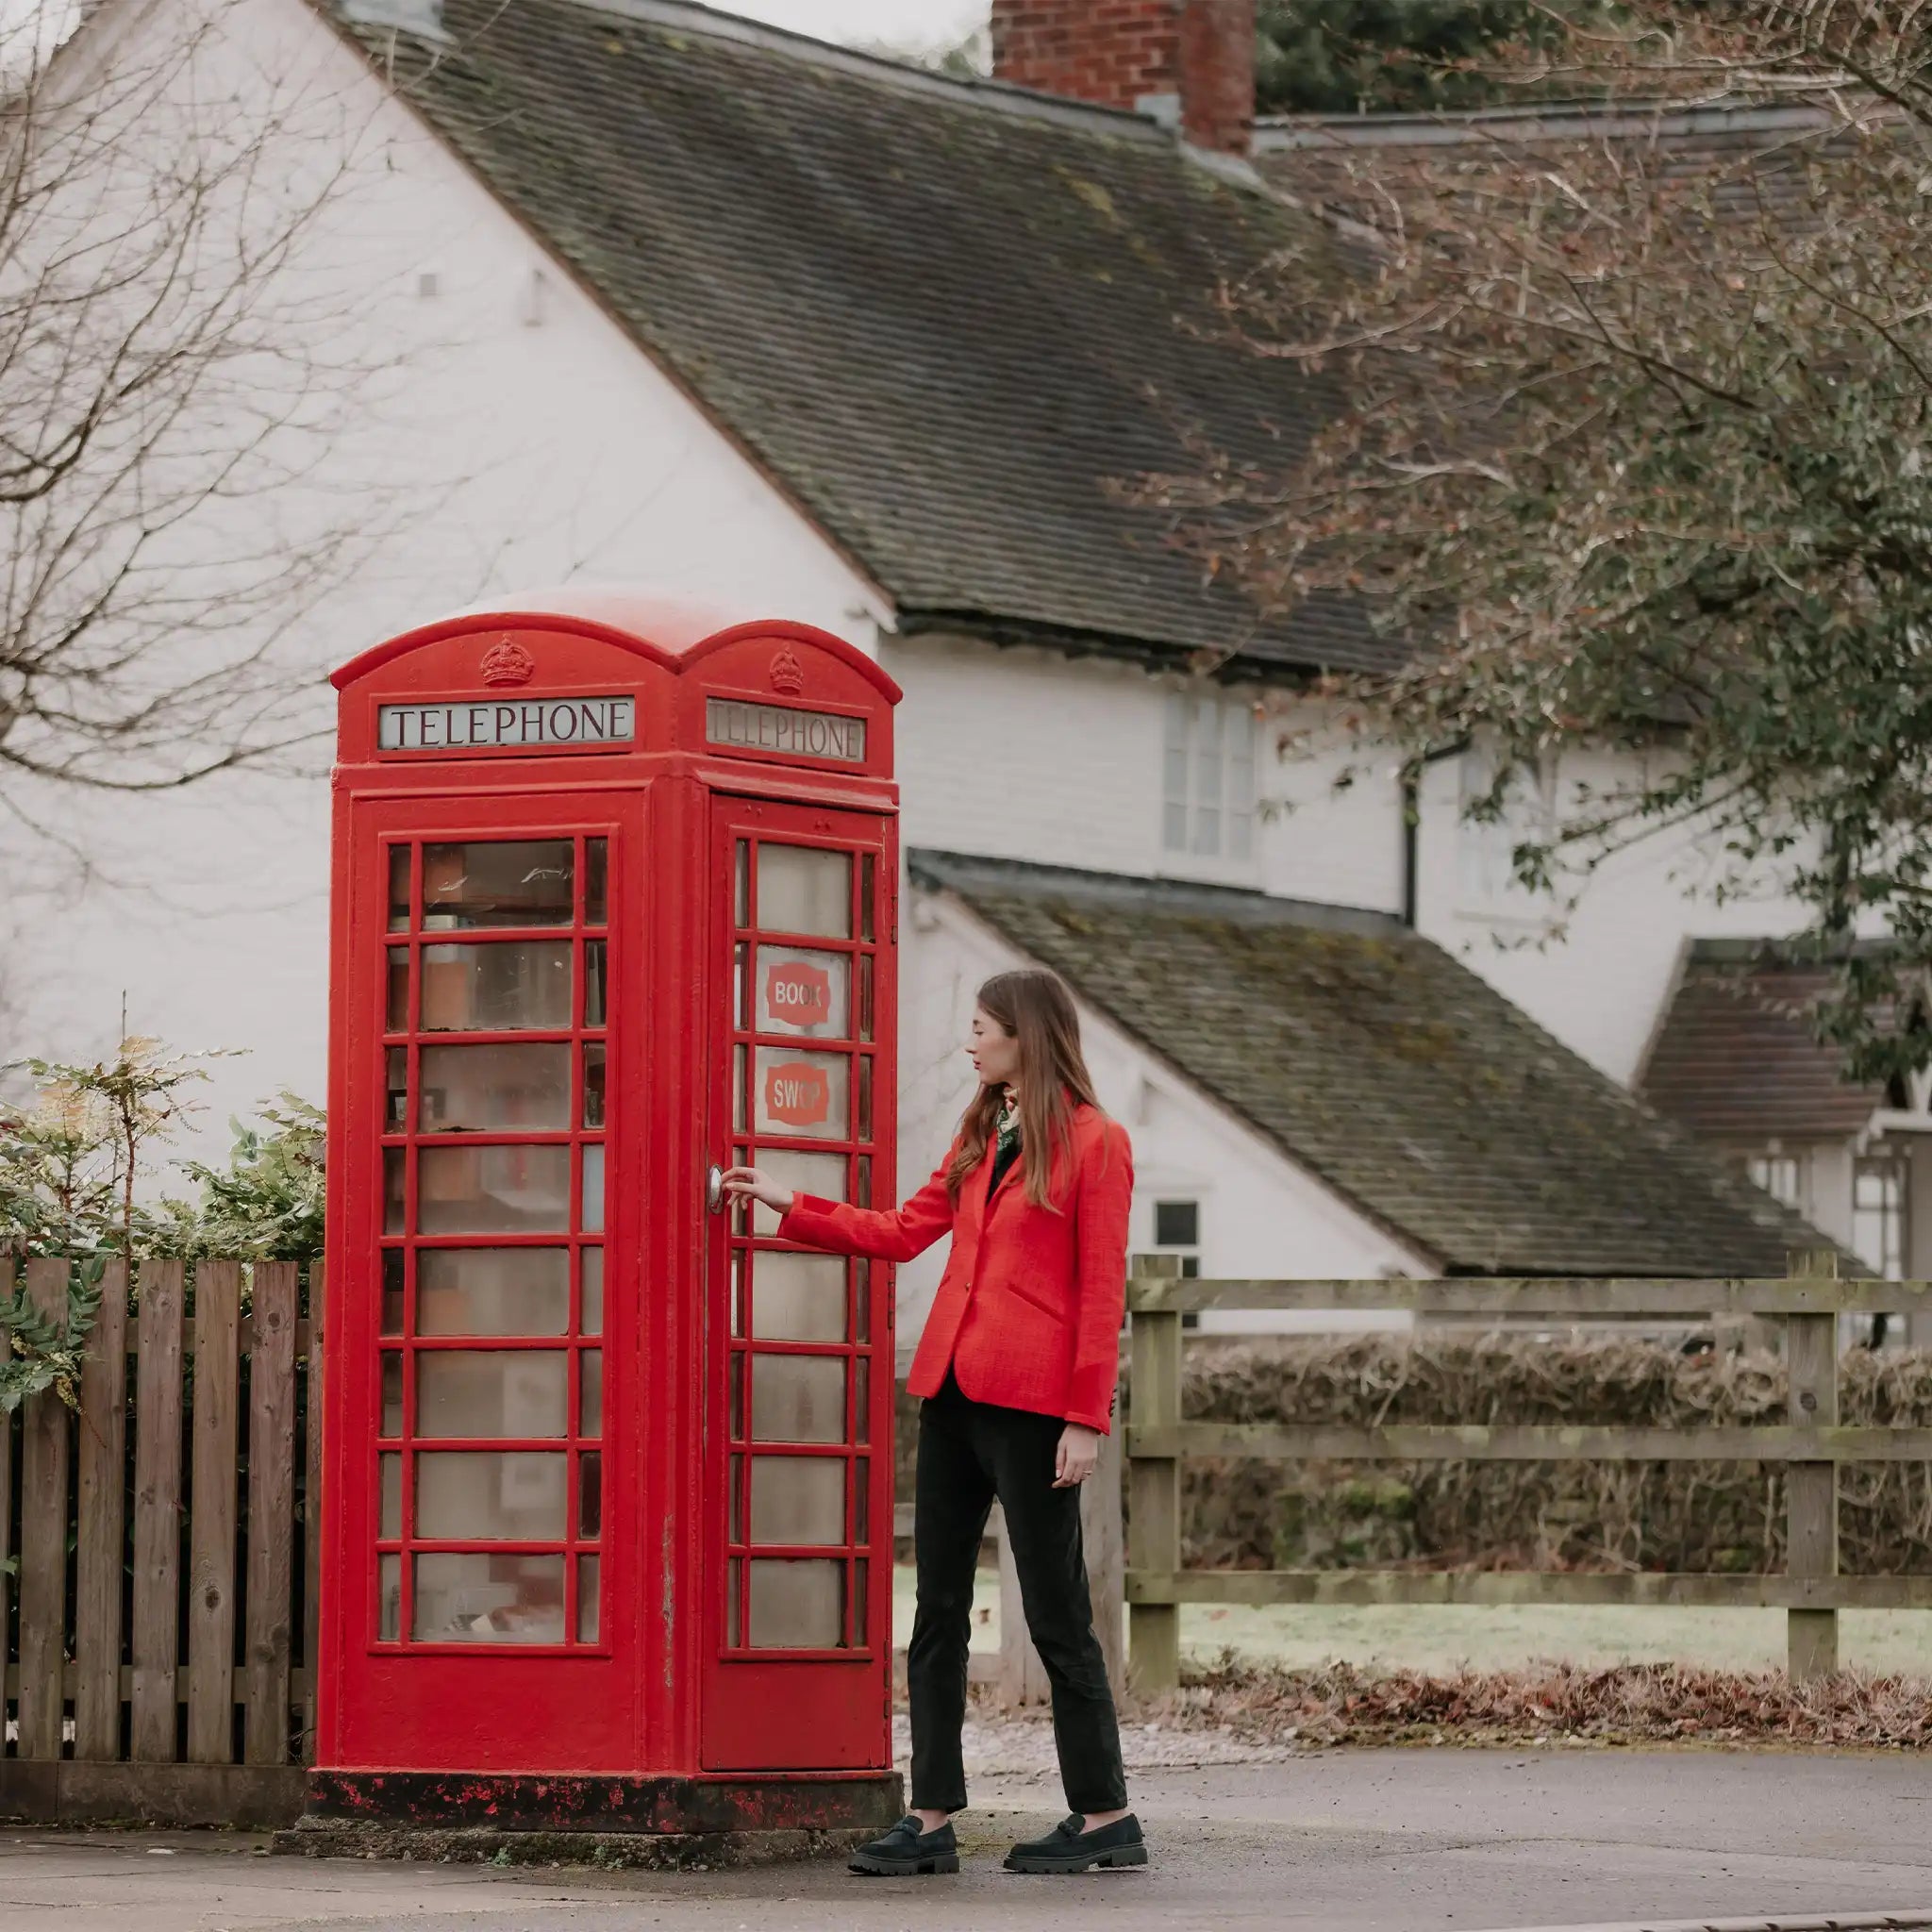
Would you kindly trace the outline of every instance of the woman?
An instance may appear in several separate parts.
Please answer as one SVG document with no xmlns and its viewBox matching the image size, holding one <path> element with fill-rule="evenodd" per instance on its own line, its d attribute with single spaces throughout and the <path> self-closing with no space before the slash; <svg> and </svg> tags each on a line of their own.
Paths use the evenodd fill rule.
<svg viewBox="0 0 1932 1932">
<path fill-rule="evenodd" d="M 999 974 L 980 989 L 967 1050 L 980 1083 L 946 1158 L 925 1186 L 898 1212 L 867 1210 L 791 1192 L 756 1169 L 732 1169 L 724 1186 L 782 1214 L 781 1237 L 821 1250 L 907 1261 L 950 1232 L 952 1247 L 908 1378 L 922 1404 L 916 1490 L 917 1614 L 908 1652 L 913 1812 L 853 1856 L 852 1870 L 874 1874 L 956 1872 L 959 1865 L 951 1817 L 967 1803 L 961 1753 L 974 1572 L 991 1501 L 1000 1500 L 1030 1634 L 1050 1678 L 1056 1739 L 1070 1817 L 1043 1839 L 1014 1846 L 1006 1868 L 1041 1874 L 1146 1863 L 1142 1833 L 1126 1806 L 1117 1720 L 1091 1613 L 1078 1501 L 1112 1417 L 1133 1174 L 1127 1134 L 1096 1107 L 1070 993 L 1053 974 L 1027 971 Z"/>
</svg>

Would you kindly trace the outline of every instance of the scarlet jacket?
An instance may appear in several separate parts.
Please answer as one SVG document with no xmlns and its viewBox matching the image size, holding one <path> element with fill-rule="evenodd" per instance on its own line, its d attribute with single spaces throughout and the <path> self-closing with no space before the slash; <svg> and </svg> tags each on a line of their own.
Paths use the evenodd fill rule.
<svg viewBox="0 0 1932 1932">
<path fill-rule="evenodd" d="M 1122 1321 L 1133 1168 L 1127 1132 L 1095 1108 L 1082 1105 L 1074 1109 L 1069 1142 L 1057 1150 L 1050 1167 L 1049 1207 L 1035 1206 L 1027 1196 L 1024 1160 L 1014 1161 L 988 1201 L 993 1149 L 961 1183 L 956 1208 L 945 1183 L 947 1163 L 898 1211 L 864 1209 L 800 1193 L 780 1225 L 780 1237 L 806 1246 L 900 1262 L 913 1258 L 950 1231 L 952 1249 L 917 1350 L 908 1386 L 918 1396 L 937 1394 L 951 1366 L 962 1392 L 973 1400 L 1057 1416 L 1106 1433 L 1110 1426 Z"/>
</svg>

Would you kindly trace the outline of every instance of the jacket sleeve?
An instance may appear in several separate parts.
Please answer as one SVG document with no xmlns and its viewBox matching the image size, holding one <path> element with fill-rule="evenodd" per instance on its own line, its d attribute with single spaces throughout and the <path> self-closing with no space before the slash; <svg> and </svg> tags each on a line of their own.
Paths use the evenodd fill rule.
<svg viewBox="0 0 1932 1932">
<path fill-rule="evenodd" d="M 1133 1174 L 1131 1144 L 1124 1127 L 1108 1120 L 1080 1166 L 1075 1201 L 1076 1252 L 1074 1351 L 1066 1420 L 1109 1434 L 1118 1372 L 1119 1339 L 1123 1319 Z"/>
<path fill-rule="evenodd" d="M 780 1223 L 779 1238 L 825 1251 L 901 1262 L 920 1255 L 952 1228 L 954 1212 L 945 1176 L 951 1154 L 931 1177 L 899 1210 L 867 1209 L 802 1193 L 795 1194 L 792 1208 Z"/>
</svg>

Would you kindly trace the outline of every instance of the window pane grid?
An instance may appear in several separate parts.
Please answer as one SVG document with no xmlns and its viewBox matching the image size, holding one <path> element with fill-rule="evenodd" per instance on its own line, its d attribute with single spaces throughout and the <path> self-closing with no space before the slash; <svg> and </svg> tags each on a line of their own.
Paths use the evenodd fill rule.
<svg viewBox="0 0 1932 1932">
<path fill-rule="evenodd" d="M 865 1639 L 852 1619 L 867 1552 L 855 1489 L 871 1458 L 860 1451 L 861 1419 L 855 1408 L 870 1380 L 869 1322 L 861 1335 L 855 1298 L 871 1292 L 869 1273 L 842 1258 L 835 1305 L 806 1271 L 773 1278 L 761 1303 L 760 1264 L 776 1271 L 803 1252 L 770 1238 L 747 1213 L 728 1223 L 725 1342 L 727 1458 L 724 1650 L 734 1656 L 847 1655 Z M 818 1189 L 853 1200 L 867 1192 L 877 1125 L 870 1097 L 875 1081 L 873 1006 L 880 868 L 849 850 L 775 839 L 737 841 L 733 974 L 725 1003 L 733 1159 L 745 1165 L 808 1158 L 839 1162 L 841 1179 L 815 1175 Z M 802 933 L 773 918 L 766 853 L 774 847 L 833 856 L 844 861 L 844 907 L 818 901 L 817 924 L 841 930 Z M 758 1090 L 775 1064 L 825 1073 L 825 1123 L 787 1124 Z M 770 1383 L 761 1402 L 758 1364 L 836 1364 L 842 1387 L 834 1426 L 842 1440 L 796 1441 L 797 1434 L 819 1429 L 813 1381 Z M 829 1312 L 842 1321 L 843 1338 L 817 1337 Z M 830 874 L 816 858 L 800 867 L 807 880 Z M 831 1538 L 828 1503 L 835 1494 L 841 1522 Z M 839 1471 L 828 1486 L 809 1473 L 828 1465 Z M 760 1436 L 760 1422 L 785 1436 Z"/>
<path fill-rule="evenodd" d="M 424 1649 L 512 1644 L 518 1652 L 599 1648 L 598 1563 L 601 1512 L 601 1418 L 585 1416 L 586 1377 L 602 1387 L 601 1289 L 595 1329 L 586 1326 L 586 1251 L 596 1249 L 601 1277 L 603 1203 L 585 1200 L 584 1174 L 600 1163 L 607 1131 L 591 1082 L 608 1053 L 601 973 L 608 924 L 608 841 L 577 833 L 570 841 L 524 841 L 501 873 L 545 900 L 549 919 L 483 925 L 495 912 L 487 895 L 474 912 L 462 899 L 473 865 L 489 883 L 491 840 L 438 847 L 452 908 L 432 923 L 423 909 L 427 840 L 392 847 L 390 982 L 404 997 L 386 1001 L 383 1048 L 403 1074 L 401 1117 L 382 1138 L 391 1224 L 381 1244 L 401 1262 L 401 1334 L 384 1334 L 383 1360 L 399 1366 L 402 1435 L 385 1440 L 377 1471 L 378 1641 Z M 507 1148 L 560 1149 L 568 1168 L 561 1226 L 423 1228 L 420 1155 Z M 536 1066 L 528 1048 L 560 1045 L 568 1062 L 556 1070 L 568 1125 L 543 1128 L 491 1121 L 483 1130 L 440 1129 L 421 1119 L 425 1048 L 441 1053 L 446 1074 L 469 1079 L 472 1113 L 533 1105 L 521 1091 Z M 419 1413 L 419 1365 L 438 1365 L 444 1422 L 498 1422 L 493 1433 L 425 1434 L 438 1420 Z M 459 1529 L 479 1517 L 501 1535 L 425 1535 L 419 1493 L 426 1460 L 441 1487 L 441 1529 Z M 437 1318 L 455 1326 L 423 1332 L 424 1252 L 450 1256 Z M 425 1015 L 425 947 L 461 974 L 444 987 L 442 1009 Z M 512 1260 L 523 1251 L 560 1257 L 549 1304 L 529 1298 L 538 1279 Z M 531 1434 L 515 1426 L 561 1395 L 560 1433 Z M 516 1378 L 517 1360 L 558 1365 L 562 1380 Z M 419 1628 L 419 1557 L 429 1561 L 424 1614 L 442 1627 Z M 553 1004 L 565 960 L 571 980 L 566 1025 Z M 517 1534 L 532 1516 L 555 1515 L 555 1535 Z M 467 1026 L 481 998 L 505 1024 Z M 570 870 L 568 919 L 557 880 L 567 843 Z M 514 1024 L 519 1001 L 550 1024 Z M 493 1252 L 498 1263 L 458 1264 L 454 1257 Z M 382 1490 L 400 1479 L 399 1510 Z M 591 918 L 587 894 L 607 894 Z M 407 875 L 408 907 L 394 905 Z M 491 1047 L 520 1050 L 485 1059 Z"/>
</svg>

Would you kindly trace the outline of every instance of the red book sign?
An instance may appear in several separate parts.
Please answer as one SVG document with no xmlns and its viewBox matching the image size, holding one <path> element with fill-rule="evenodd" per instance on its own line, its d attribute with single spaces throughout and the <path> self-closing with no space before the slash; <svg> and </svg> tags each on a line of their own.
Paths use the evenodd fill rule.
<svg viewBox="0 0 1932 1932">
<path fill-rule="evenodd" d="M 768 1017 L 774 1022 L 802 1028 L 828 1024 L 832 1011 L 832 988 L 828 971 L 806 961 L 793 959 L 774 962 L 768 974 L 766 994 Z"/>
<path fill-rule="evenodd" d="M 770 1118 L 791 1127 L 805 1128 L 826 1122 L 830 1111 L 830 1085 L 824 1069 L 799 1061 L 772 1066 L 766 1071 L 765 1109 Z"/>
</svg>

